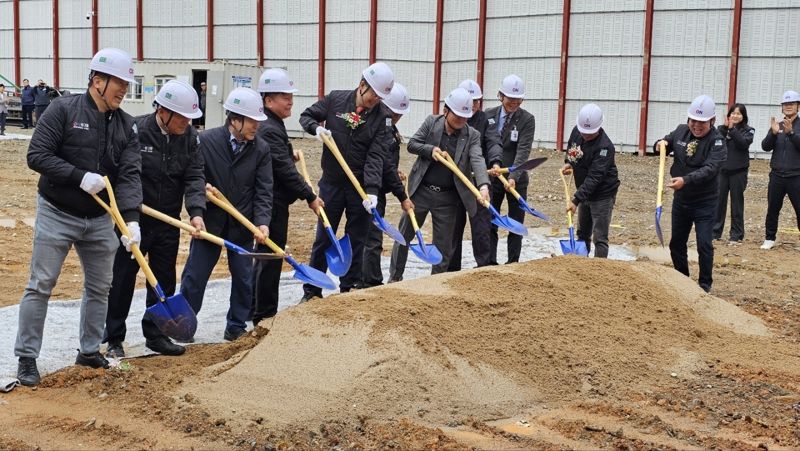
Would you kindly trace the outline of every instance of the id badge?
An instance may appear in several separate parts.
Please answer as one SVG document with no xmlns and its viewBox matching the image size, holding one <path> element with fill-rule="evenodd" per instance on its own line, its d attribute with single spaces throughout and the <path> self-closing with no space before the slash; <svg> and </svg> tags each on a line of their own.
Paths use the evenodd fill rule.
<svg viewBox="0 0 800 451">
<path fill-rule="evenodd" d="M 511 131 L 510 136 L 510 140 L 513 142 L 517 142 L 518 140 L 518 132 L 516 128 L 516 127 Z"/>
</svg>

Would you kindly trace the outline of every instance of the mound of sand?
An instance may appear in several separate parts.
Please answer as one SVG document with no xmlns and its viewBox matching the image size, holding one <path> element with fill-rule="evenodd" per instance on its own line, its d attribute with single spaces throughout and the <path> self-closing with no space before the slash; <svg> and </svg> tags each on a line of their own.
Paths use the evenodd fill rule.
<svg viewBox="0 0 800 451">
<path fill-rule="evenodd" d="M 625 396 L 667 383 L 676 372 L 681 378 L 692 378 L 692 372 L 713 362 L 749 365 L 796 373 L 800 370 L 800 361 L 771 339 L 762 321 L 724 301 L 704 293 L 693 282 L 667 267 L 646 263 L 563 257 L 441 275 L 329 297 L 279 313 L 270 333 L 253 349 L 223 364 L 207 369 L 204 377 L 181 388 L 180 399 L 187 393 L 227 421 L 250 421 L 260 418 L 272 424 L 301 423 L 364 416 L 383 419 L 409 417 L 440 424 L 472 416 L 483 419 L 508 417 L 537 403 L 565 402 L 585 397 Z"/>
</svg>

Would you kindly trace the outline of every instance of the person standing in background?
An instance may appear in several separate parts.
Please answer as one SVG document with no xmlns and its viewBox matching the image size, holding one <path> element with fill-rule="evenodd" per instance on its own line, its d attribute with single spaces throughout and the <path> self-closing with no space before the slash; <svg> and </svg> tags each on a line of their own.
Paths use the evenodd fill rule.
<svg viewBox="0 0 800 451">
<path fill-rule="evenodd" d="M 714 239 L 721 239 L 727 213 L 727 203 L 729 193 L 731 202 L 731 221 L 729 237 L 729 244 L 733 245 L 741 243 L 744 238 L 744 192 L 747 186 L 749 162 L 749 148 L 754 139 L 754 129 L 748 125 L 748 117 L 745 105 L 737 103 L 730 107 L 723 125 L 719 126 L 719 132 L 726 139 L 727 159 L 721 170 L 719 179 L 720 187 L 719 199 L 714 228 Z"/>
<path fill-rule="evenodd" d="M 39 79 L 37 85 L 34 89 L 34 104 L 35 108 L 34 127 L 38 122 L 50 103 L 52 99 L 53 88 L 49 87 L 43 80 Z"/>
<path fill-rule="evenodd" d="M 33 113 L 35 106 L 34 88 L 30 86 L 28 79 L 23 79 L 23 86 L 21 92 L 22 122 L 23 124 L 22 129 L 29 129 L 33 124 Z"/>
<path fill-rule="evenodd" d="M 5 85 L 0 83 L 0 136 L 5 135 L 5 131 L 7 114 L 8 110 L 7 105 L 7 100 L 5 92 Z"/>
</svg>

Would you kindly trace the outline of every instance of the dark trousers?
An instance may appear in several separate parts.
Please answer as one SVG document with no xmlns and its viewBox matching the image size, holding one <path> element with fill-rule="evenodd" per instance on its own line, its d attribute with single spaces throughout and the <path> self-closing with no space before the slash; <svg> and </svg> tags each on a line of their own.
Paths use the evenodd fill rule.
<svg viewBox="0 0 800 451">
<path fill-rule="evenodd" d="M 432 241 L 442 255 L 443 259 L 439 264 L 432 266 L 431 274 L 436 274 L 446 272 L 449 266 L 449 262 L 452 255 L 452 235 L 454 228 L 455 215 L 459 208 L 463 208 L 458 193 L 455 189 L 443 192 L 434 192 L 420 186 L 412 196 L 412 200 L 415 205 L 414 214 L 420 228 L 422 227 L 429 213 L 432 217 L 433 225 L 433 234 Z M 396 242 L 393 245 L 390 267 L 390 281 L 399 281 L 403 279 L 409 248 Z M 415 233 L 408 214 L 404 212 L 399 224 L 399 229 L 408 243 L 416 242 Z"/>
<path fill-rule="evenodd" d="M 34 109 L 34 105 L 22 105 L 22 119 L 23 127 L 27 128 L 33 125 L 33 117 L 32 117 Z"/>
<path fill-rule="evenodd" d="M 353 254 L 353 261 L 347 273 L 340 278 L 340 290 L 345 291 L 356 288 L 361 280 L 363 245 L 372 217 L 362 206 L 362 199 L 349 183 L 336 185 L 322 179 L 319 183 L 319 197 L 325 200 L 325 210 L 333 230 L 337 231 L 342 216 L 346 213 L 345 233 L 349 235 Z M 327 262 L 325 256 L 325 251 L 331 244 L 321 220 L 318 219 L 315 240 L 313 244 L 309 265 L 323 272 L 327 272 Z M 319 287 L 309 284 L 303 284 L 304 295 L 317 296 L 321 297 L 322 291 Z"/>
<path fill-rule="evenodd" d="M 744 238 L 744 191 L 746 190 L 748 179 L 748 169 L 744 169 L 730 173 L 721 170 L 719 177 L 719 196 L 713 233 L 715 239 L 721 238 L 725 223 L 727 212 L 728 195 L 730 194 L 731 206 L 731 221 L 729 237 L 730 241 L 742 241 Z"/>
<path fill-rule="evenodd" d="M 262 319 L 274 317 L 277 313 L 279 301 L 279 290 L 280 280 L 283 263 L 282 259 L 255 261 L 253 277 L 254 296 L 253 309 L 253 321 L 255 325 Z M 289 207 L 283 202 L 274 202 L 272 210 L 272 218 L 269 225 L 270 239 L 281 248 L 285 248 L 287 240 L 289 213 Z M 261 243 L 258 247 L 258 252 L 271 252 L 273 251 Z"/>
<path fill-rule="evenodd" d="M 181 291 L 195 312 L 199 313 L 201 309 L 205 291 L 209 278 L 220 256 L 221 248 L 207 241 L 198 239 L 191 239 L 189 254 L 181 279 Z M 228 266 L 232 281 L 226 329 L 230 331 L 244 330 L 252 309 L 253 296 L 252 291 L 252 259 L 238 254 L 234 251 L 227 250 Z M 253 242 L 247 243 L 236 242 L 241 246 L 249 249 Z M 220 235 L 225 236 L 225 232 Z"/>
<path fill-rule="evenodd" d="M 800 228 L 800 176 L 782 177 L 771 171 L 770 175 L 768 189 L 768 206 L 765 224 L 766 232 L 765 239 L 775 241 L 778 227 L 778 221 L 784 200 L 787 195 L 794 209 L 798 228 Z"/>
<path fill-rule="evenodd" d="M 34 124 L 38 123 L 45 111 L 49 105 L 35 105 L 35 120 Z"/>
<path fill-rule="evenodd" d="M 0 134 L 4 134 L 6 126 L 6 123 L 7 113 L 3 112 L 4 113 L 0 113 Z"/>
<path fill-rule="evenodd" d="M 669 247 L 674 268 L 688 277 L 689 273 L 687 242 L 693 225 L 695 229 L 700 271 L 698 284 L 707 291 L 711 288 L 713 280 L 712 276 L 714 255 L 713 240 L 713 224 L 717 201 L 716 197 L 697 201 L 688 202 L 674 198 L 672 209 L 672 234 Z"/>
<path fill-rule="evenodd" d="M 508 217 L 517 221 L 520 223 L 524 223 L 525 212 L 521 209 L 517 200 L 511 193 L 505 191 L 503 184 L 496 179 L 492 181 L 491 190 L 491 205 L 499 212 L 505 197 L 508 201 Z M 509 233 L 507 239 L 508 255 L 508 259 L 506 263 L 511 263 L 518 262 L 520 258 L 522 238 L 520 235 Z M 497 264 L 498 226 L 491 224 L 490 228 L 491 230 L 490 236 L 491 240 L 490 247 L 490 264 Z M 517 191 L 523 198 L 527 198 L 527 182 L 515 187 Z"/>
<path fill-rule="evenodd" d="M 486 266 L 490 264 L 491 251 L 490 241 L 491 225 L 491 212 L 479 204 L 475 215 L 469 217 L 471 232 L 471 240 L 474 258 L 478 267 Z M 447 272 L 460 271 L 462 268 L 462 252 L 463 238 L 467 217 L 467 211 L 459 201 L 461 207 L 456 214 L 453 235 L 453 252 Z"/>
<path fill-rule="evenodd" d="M 370 223 L 369 229 L 365 240 L 363 249 L 362 274 L 361 287 L 365 288 L 382 285 L 383 283 L 383 274 L 381 268 L 381 257 L 383 249 L 383 232 L 374 223 Z M 386 201 L 386 195 L 382 193 L 378 195 L 378 203 L 377 208 L 381 215 L 385 215 Z"/>
<path fill-rule="evenodd" d="M 610 197 L 596 200 L 581 202 L 578 207 L 578 224 L 577 233 L 578 239 L 586 242 L 588 251 L 591 247 L 590 240 L 595 244 L 595 252 L 594 256 L 597 258 L 607 258 L 609 249 L 608 240 L 609 229 L 616 195 Z"/>
<path fill-rule="evenodd" d="M 140 269 L 138 263 L 124 247 L 120 246 L 116 253 L 113 268 L 113 278 L 109 293 L 104 342 L 120 343 L 124 341 L 126 336 L 126 320 L 129 314 L 136 281 L 136 277 Z M 149 230 L 143 230 L 142 240 L 139 248 L 148 258 L 148 263 L 164 293 L 168 297 L 174 295 L 176 284 L 176 263 L 179 245 L 180 231 L 168 225 L 154 227 Z M 144 336 L 148 340 L 153 340 L 164 336 L 154 323 L 147 319 L 143 318 L 141 323 Z M 159 301 L 152 288 L 147 284 L 146 305 L 150 307 Z"/>
</svg>

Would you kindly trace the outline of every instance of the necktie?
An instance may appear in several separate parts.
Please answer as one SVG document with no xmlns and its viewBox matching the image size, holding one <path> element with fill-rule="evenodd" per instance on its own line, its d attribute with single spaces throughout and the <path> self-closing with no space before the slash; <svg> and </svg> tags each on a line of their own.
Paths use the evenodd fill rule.
<svg viewBox="0 0 800 451">
<path fill-rule="evenodd" d="M 507 114 L 505 117 L 504 123 L 501 132 L 501 134 L 505 134 L 507 130 L 511 123 L 511 121 L 513 114 Z"/>
<path fill-rule="evenodd" d="M 231 145 L 232 151 L 234 156 L 239 154 L 242 151 L 246 144 L 246 141 L 238 141 L 234 139 L 231 139 Z"/>
</svg>

